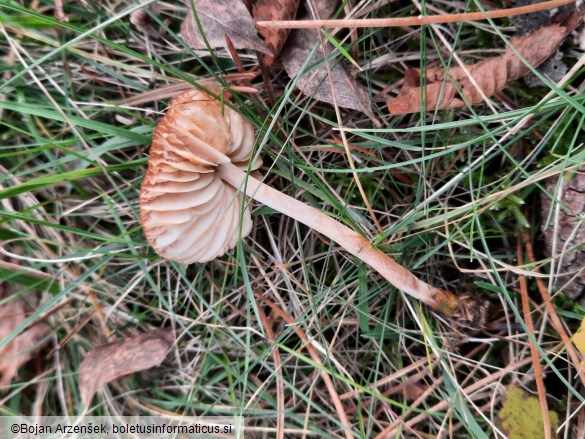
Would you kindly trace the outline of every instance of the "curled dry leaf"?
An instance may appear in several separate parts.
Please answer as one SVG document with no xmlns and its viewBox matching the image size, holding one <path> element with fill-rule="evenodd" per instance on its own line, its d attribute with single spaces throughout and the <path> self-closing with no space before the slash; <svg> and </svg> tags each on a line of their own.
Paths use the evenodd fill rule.
<svg viewBox="0 0 585 439">
<path fill-rule="evenodd" d="M 271 21 L 294 20 L 299 6 L 299 0 L 257 0 L 253 6 L 252 13 L 256 21 Z M 264 38 L 265 45 L 271 50 L 273 56 L 267 56 L 263 59 L 266 65 L 271 66 L 278 55 L 281 51 L 290 33 L 290 29 L 273 29 L 259 26 L 258 31 Z"/>
<path fill-rule="evenodd" d="M 26 329 L 0 349 L 0 374 L 2 374 L 0 381 L 0 386 L 6 386 L 10 384 L 21 366 L 33 358 L 41 347 L 46 343 L 47 337 L 51 331 L 49 326 L 44 323 L 38 323 L 35 325 Z M 19 297 L 11 299 L 6 299 L 10 296 L 9 287 L 5 284 L 0 286 L 0 299 L 10 300 L 0 307 L 0 341 L 9 337 L 26 319 L 26 305 L 24 300 Z"/>
<path fill-rule="evenodd" d="M 517 51 L 532 67 L 536 67 L 546 60 L 559 46 L 565 38 L 581 21 L 582 16 L 574 15 L 564 25 L 556 24 L 544 27 L 529 35 L 510 39 L 515 51 L 508 47 L 502 55 L 486 59 L 475 64 L 466 66 L 469 75 L 460 67 L 454 67 L 447 70 L 440 68 L 429 68 L 426 72 L 426 110 L 459 108 L 479 103 L 483 100 L 482 94 L 470 79 L 470 75 L 486 97 L 490 97 L 504 88 L 509 83 L 527 74 L 530 70 L 523 60 L 514 52 Z M 420 71 L 416 69 L 411 69 L 406 72 L 404 85 L 396 98 L 388 100 L 388 106 L 391 114 L 401 114 L 417 112 L 421 110 L 421 103 Z M 460 98 L 457 88 L 465 99 Z"/>
<path fill-rule="evenodd" d="M 85 406 L 88 407 L 94 395 L 101 386 L 117 378 L 157 366 L 162 363 L 174 341 L 173 331 L 159 328 L 149 331 L 137 336 L 116 341 L 99 346 L 88 353 L 81 363 L 79 373 L 79 387 L 82 400 Z"/>
<path fill-rule="evenodd" d="M 553 211 L 552 221 L 548 225 L 546 220 L 549 216 L 551 205 L 551 199 L 543 192 L 541 198 L 543 224 L 542 227 L 545 243 L 544 251 L 547 257 L 557 256 L 555 286 L 562 289 L 564 293 L 572 299 L 585 304 L 585 245 L 585 222 L 582 218 L 585 214 L 585 165 L 576 173 L 570 176 L 565 176 L 557 187 L 557 179 L 550 179 L 546 185 L 548 191 L 552 193 L 561 205 L 557 217 Z"/>
<path fill-rule="evenodd" d="M 315 46 L 319 44 L 320 39 L 317 31 L 309 29 L 300 29 L 294 31 L 291 35 L 288 43 L 281 55 L 286 72 L 292 79 L 300 74 L 304 65 L 311 66 L 316 65 L 309 71 L 302 74 L 296 85 L 303 93 L 316 99 L 327 103 L 334 104 L 326 62 L 329 63 L 337 104 L 341 107 L 362 111 L 371 118 L 373 117 L 370 112 L 370 100 L 367 92 L 344 68 L 337 58 L 330 56 L 334 49 L 330 43 L 324 42 L 324 52 L 328 55 L 325 61 L 321 47 L 311 56 Z M 317 18 L 328 18 L 334 10 L 337 2 L 331 0 L 315 3 L 319 9 Z M 308 15 L 300 19 L 314 18 Z"/>
<path fill-rule="evenodd" d="M 236 49 L 251 49 L 269 55 L 270 51 L 265 47 L 256 32 L 255 24 L 244 4 L 239 0 L 194 0 L 197 15 L 206 38 L 211 47 L 226 47 L 226 35 L 230 39 Z M 207 47 L 199 31 L 191 5 L 191 0 L 184 0 L 187 7 L 187 16 L 181 25 L 181 35 L 186 44 L 195 49 L 203 49 Z"/>
</svg>

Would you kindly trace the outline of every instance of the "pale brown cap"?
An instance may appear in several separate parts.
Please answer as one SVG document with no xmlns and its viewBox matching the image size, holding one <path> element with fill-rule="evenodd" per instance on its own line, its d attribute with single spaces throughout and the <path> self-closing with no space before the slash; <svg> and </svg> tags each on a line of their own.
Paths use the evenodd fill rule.
<svg viewBox="0 0 585 439">
<path fill-rule="evenodd" d="M 239 238 L 245 236 L 250 232 L 252 224 L 249 208 L 243 207 L 244 196 L 215 175 L 216 166 L 230 162 L 243 169 L 247 169 L 254 142 L 253 126 L 239 114 L 205 92 L 196 89 L 183 92 L 172 100 L 166 113 L 154 132 L 147 172 L 140 194 L 140 216 L 145 236 L 158 254 L 167 259 L 182 263 L 205 262 L 216 258 L 235 246 Z M 256 170 L 260 165 L 259 161 L 251 167 Z"/>
</svg>

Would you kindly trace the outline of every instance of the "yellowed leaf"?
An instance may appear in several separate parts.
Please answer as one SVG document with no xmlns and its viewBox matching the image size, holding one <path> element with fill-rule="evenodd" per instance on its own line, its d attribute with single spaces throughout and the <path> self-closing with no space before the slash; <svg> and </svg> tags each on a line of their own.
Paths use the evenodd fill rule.
<svg viewBox="0 0 585 439">
<path fill-rule="evenodd" d="M 580 327 L 573 337 L 573 342 L 576 347 L 581 353 L 581 354 L 585 355 L 585 318 L 584 318 L 581 323 Z"/>
<path fill-rule="evenodd" d="M 544 423 L 539 400 L 537 397 L 527 395 L 520 389 L 510 385 L 507 389 L 506 401 L 499 413 L 499 417 L 502 423 L 503 430 L 507 433 L 507 437 L 511 439 L 545 439 Z M 549 411 L 549 415 L 551 426 L 551 433 L 553 438 L 559 422 L 557 413 L 553 411 Z"/>
</svg>

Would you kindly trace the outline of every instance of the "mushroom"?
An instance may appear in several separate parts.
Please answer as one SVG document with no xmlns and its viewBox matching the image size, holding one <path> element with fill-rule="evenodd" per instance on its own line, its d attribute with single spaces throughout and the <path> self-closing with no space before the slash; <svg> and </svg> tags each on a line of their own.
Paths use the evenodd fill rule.
<svg viewBox="0 0 585 439">
<path fill-rule="evenodd" d="M 140 216 L 146 238 L 158 254 L 167 259 L 182 263 L 206 262 L 221 256 L 250 232 L 252 225 L 250 211 L 243 194 L 300 222 L 332 240 L 356 257 L 367 263 L 395 287 L 447 316 L 457 318 L 465 324 L 474 324 L 482 314 L 479 303 L 468 296 L 457 297 L 453 293 L 436 288 L 422 281 L 359 234 L 326 214 L 272 188 L 249 175 L 247 169 L 257 170 L 261 163 L 248 164 L 254 146 L 254 133 L 252 125 L 239 114 L 213 97 L 197 89 L 183 92 L 172 100 L 168 110 L 154 132 L 147 173 L 140 193 Z"/>
</svg>

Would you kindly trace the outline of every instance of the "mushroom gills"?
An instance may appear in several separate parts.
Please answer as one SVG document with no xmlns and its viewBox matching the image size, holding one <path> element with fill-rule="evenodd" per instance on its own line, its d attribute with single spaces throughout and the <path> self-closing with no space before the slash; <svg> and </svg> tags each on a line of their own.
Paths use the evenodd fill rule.
<svg viewBox="0 0 585 439">
<path fill-rule="evenodd" d="M 193 260 L 201 261 L 205 261 L 214 259 L 213 255 L 222 255 L 228 250 L 236 245 L 238 240 L 239 236 L 245 236 L 249 233 L 251 229 L 245 230 L 243 225 L 241 234 L 238 234 L 240 213 L 246 218 L 250 218 L 250 214 L 249 209 L 245 208 L 241 213 L 242 204 L 234 189 L 226 186 L 226 192 L 231 192 L 231 197 L 229 193 L 223 195 L 223 205 L 219 207 L 219 210 L 224 212 L 219 224 L 215 226 L 213 231 L 217 231 L 220 227 L 226 227 L 222 224 L 228 224 L 223 233 L 214 234 L 217 236 L 212 236 L 212 229 L 198 244 L 200 251 L 192 255 Z M 247 221 L 243 223 L 251 223 L 251 219 Z"/>
<path fill-rule="evenodd" d="M 215 198 L 221 189 L 226 184 L 219 180 L 214 179 L 209 184 L 193 193 L 175 193 L 163 194 L 157 197 L 144 197 L 144 201 L 149 201 L 142 208 L 147 211 L 158 210 L 162 211 L 167 210 L 177 210 L 195 207 L 202 205 Z"/>
<path fill-rule="evenodd" d="M 222 163 L 229 163 L 230 159 L 224 154 L 193 134 L 176 126 L 174 132 L 167 136 L 167 141 L 171 142 L 175 139 L 186 147 L 191 155 L 191 157 L 184 157 L 188 160 L 191 160 L 197 163 L 197 161 L 202 161 L 206 164 L 211 165 L 216 165 Z M 181 154 L 183 151 L 177 149 L 177 154 Z"/>
<path fill-rule="evenodd" d="M 175 211 L 154 211 L 148 212 L 149 220 L 158 227 L 180 224 L 191 220 L 193 216 L 189 210 L 177 210 Z"/>
<path fill-rule="evenodd" d="M 196 173 L 185 171 L 178 171 L 174 168 L 169 171 L 163 171 L 157 170 L 153 172 L 150 176 L 151 181 L 157 184 L 166 182 L 170 181 L 179 182 L 186 182 L 198 180 L 202 175 L 202 173 Z"/>
<path fill-rule="evenodd" d="M 213 178 L 212 174 L 204 174 L 200 177 L 191 181 L 181 182 L 169 180 L 168 181 L 160 182 L 150 190 L 149 197 L 152 193 L 154 196 L 163 195 L 167 193 L 181 193 L 193 191 L 196 191 L 208 185 L 212 182 Z"/>
<path fill-rule="evenodd" d="M 193 227 L 193 221 L 181 225 L 176 228 L 180 230 L 181 239 L 171 244 L 168 244 L 168 252 L 173 254 L 173 257 L 178 258 L 187 263 L 196 261 L 201 262 L 206 262 L 210 258 L 199 259 L 193 256 L 193 248 L 197 243 L 197 248 L 202 249 L 201 253 L 210 254 L 205 247 L 205 243 L 222 236 L 216 233 L 217 226 L 221 224 L 220 218 L 225 215 L 225 207 L 224 200 L 219 200 L 218 206 L 205 216 L 198 218 L 195 230 Z"/>
</svg>

